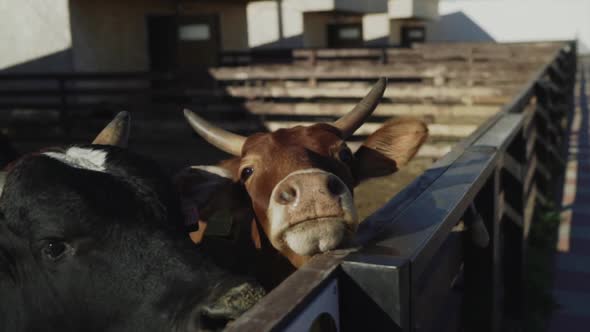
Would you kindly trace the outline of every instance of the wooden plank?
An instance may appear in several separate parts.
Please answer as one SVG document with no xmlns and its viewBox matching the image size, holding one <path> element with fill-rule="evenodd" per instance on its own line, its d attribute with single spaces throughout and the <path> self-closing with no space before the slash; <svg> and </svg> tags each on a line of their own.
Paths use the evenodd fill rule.
<svg viewBox="0 0 590 332">
<path fill-rule="evenodd" d="M 543 121 L 543 126 L 545 126 L 551 134 L 552 134 L 556 137 L 560 137 L 560 132 L 554 124 L 554 120 L 551 118 L 547 109 L 541 105 L 538 105 L 537 108 L 538 108 L 536 112 Z"/>
<path fill-rule="evenodd" d="M 471 71 L 467 73 L 465 65 L 459 64 L 451 65 L 447 64 L 441 65 L 437 64 L 389 65 L 373 65 L 346 66 L 336 65 L 314 66 L 272 65 L 260 65 L 244 67 L 224 67 L 212 68 L 208 71 L 215 79 L 223 81 L 264 80 L 307 80 L 311 78 L 320 79 L 376 79 L 380 77 L 388 77 L 394 79 L 434 79 L 442 77 L 455 78 L 467 77 L 478 78 L 492 78 L 500 76 L 511 78 L 529 77 L 542 64 L 534 65 L 477 65 L 471 66 Z"/>
<path fill-rule="evenodd" d="M 529 134 L 525 136 L 526 142 L 527 140 L 526 147 L 526 159 L 531 159 L 534 152 L 534 149 L 537 143 L 537 131 L 535 126 L 531 127 L 533 128 Z"/>
<path fill-rule="evenodd" d="M 441 69 L 435 69 L 417 70 L 409 67 L 397 68 L 385 68 L 382 66 L 375 66 L 362 68 L 356 67 L 347 67 L 327 68 L 323 67 L 281 66 L 278 65 L 274 66 L 262 66 L 214 68 L 210 69 L 210 73 L 215 79 L 223 81 L 228 80 L 240 81 L 245 80 L 275 80 L 298 79 L 307 80 L 311 78 L 334 79 L 377 79 L 384 76 L 390 78 L 400 78 L 431 79 L 441 75 L 442 73 Z"/>
<path fill-rule="evenodd" d="M 533 155 L 531 159 L 529 159 L 529 160 L 526 167 L 523 184 L 523 190 L 526 194 L 530 189 L 534 179 L 536 173 L 538 160 L 537 159 L 536 155 Z"/>
<path fill-rule="evenodd" d="M 475 122 L 480 119 L 484 120 L 500 111 L 500 107 L 496 106 L 482 105 L 445 105 L 423 104 L 402 104 L 381 102 L 373 114 L 373 115 L 390 117 L 397 116 L 430 116 L 435 118 L 440 117 L 459 118 L 473 118 Z M 244 103 L 244 107 L 254 114 L 265 115 L 298 115 L 315 116 L 324 115 L 341 116 L 346 114 L 357 105 L 353 102 L 332 102 L 328 103 L 312 102 L 296 102 L 298 103 L 283 102 L 248 101 Z"/>
<path fill-rule="evenodd" d="M 463 103 L 464 104 L 476 103 L 480 100 L 493 100 L 494 103 L 506 103 L 510 100 L 508 95 L 511 92 L 501 88 L 479 87 L 459 87 L 461 88 L 442 86 L 420 86 L 413 85 L 409 86 L 393 86 L 386 90 L 384 94 L 384 98 L 392 99 L 397 102 L 406 101 L 415 101 L 419 103 L 427 100 L 441 102 Z M 368 87 L 351 87 L 344 89 L 338 87 L 336 88 L 299 86 L 295 87 L 267 86 L 263 87 L 231 86 L 226 88 L 227 92 L 232 96 L 246 98 L 301 98 L 305 99 L 320 98 L 363 98 L 368 91 Z"/>
<path fill-rule="evenodd" d="M 551 180 L 552 176 L 552 174 L 548 167 L 546 166 L 545 166 L 544 162 L 538 159 L 537 160 L 536 167 L 536 171 L 547 181 Z"/>
<path fill-rule="evenodd" d="M 452 148 L 455 144 L 455 142 L 441 142 L 437 143 L 426 143 L 421 146 L 416 155 L 415 158 L 430 158 L 437 159 L 442 157 L 451 151 Z M 361 146 L 363 142 L 352 141 L 354 142 L 347 142 L 347 144 L 354 153 Z"/>
<path fill-rule="evenodd" d="M 523 227 L 523 218 L 520 214 L 520 213 L 513 209 L 509 202 L 504 199 L 505 197 L 504 192 L 502 192 L 501 195 L 500 205 L 498 209 L 499 211 L 499 216 L 501 217 L 503 216 L 508 218 L 509 219 L 519 227 Z"/>
<path fill-rule="evenodd" d="M 539 141 L 541 147 L 550 153 L 550 154 L 554 160 L 555 161 L 560 165 L 564 165 L 565 161 L 563 157 L 560 152 L 561 151 L 558 151 L 554 144 L 548 142 L 545 138 L 540 135 L 537 135 L 535 139 Z"/>
<path fill-rule="evenodd" d="M 428 127 L 430 136 L 435 136 L 457 138 L 466 137 L 477 129 L 478 125 L 462 125 L 430 124 Z M 299 125 L 304 126 L 308 126 L 314 124 L 314 122 L 283 121 L 282 121 L 264 121 L 265 126 L 267 127 L 269 131 L 275 131 L 282 128 L 291 128 Z M 363 136 L 367 136 L 371 134 L 381 127 L 383 123 L 364 123 L 355 133 L 355 135 Z"/>
<path fill-rule="evenodd" d="M 535 213 L 537 202 L 537 188 L 535 184 L 525 198 L 525 204 L 523 221 L 524 227 L 524 235 L 527 239 L 532 224 Z"/>
<path fill-rule="evenodd" d="M 502 165 L 505 170 L 521 183 L 524 183 L 523 174 L 523 168 L 522 164 L 517 161 L 510 154 L 506 153 L 503 156 Z"/>
</svg>

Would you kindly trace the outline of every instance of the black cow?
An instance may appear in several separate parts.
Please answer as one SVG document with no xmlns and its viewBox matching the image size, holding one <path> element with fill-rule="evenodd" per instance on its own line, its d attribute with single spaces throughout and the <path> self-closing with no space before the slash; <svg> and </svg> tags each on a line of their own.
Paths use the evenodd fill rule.
<svg viewBox="0 0 590 332">
<path fill-rule="evenodd" d="M 230 274 L 211 264 L 193 244 L 182 227 L 180 207 L 170 183 L 154 163 L 115 145 L 124 145 L 127 137 L 128 115 L 121 112 L 91 145 L 48 150 L 24 157 L 10 165 L 0 202 L 0 331 L 193 331 L 215 329 L 244 312 L 262 296 L 264 291 L 256 284 Z"/>
</svg>

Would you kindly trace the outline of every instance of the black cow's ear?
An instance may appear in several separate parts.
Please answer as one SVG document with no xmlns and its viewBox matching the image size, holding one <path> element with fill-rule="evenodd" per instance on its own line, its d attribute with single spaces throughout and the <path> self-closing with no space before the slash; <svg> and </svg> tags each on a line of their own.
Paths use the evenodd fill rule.
<svg viewBox="0 0 590 332">
<path fill-rule="evenodd" d="M 368 178 L 388 175 L 395 172 L 410 161 L 427 138 L 428 134 L 427 126 L 421 121 L 414 119 L 403 118 L 386 122 L 382 127 L 368 137 L 363 144 L 355 154 L 355 159 L 353 167 L 353 171 L 355 179 L 358 183 Z"/>
<path fill-rule="evenodd" d="M 239 183 L 235 182 L 229 170 L 219 166 L 192 166 L 175 175 L 175 184 L 181 198 L 183 212 L 186 226 L 191 230 L 202 228 L 191 236 L 195 242 L 199 242 L 204 232 L 203 225 L 208 228 L 207 234 L 226 236 L 230 234 L 234 218 L 233 214 L 238 213 L 242 207 L 250 206 L 248 199 Z"/>
</svg>

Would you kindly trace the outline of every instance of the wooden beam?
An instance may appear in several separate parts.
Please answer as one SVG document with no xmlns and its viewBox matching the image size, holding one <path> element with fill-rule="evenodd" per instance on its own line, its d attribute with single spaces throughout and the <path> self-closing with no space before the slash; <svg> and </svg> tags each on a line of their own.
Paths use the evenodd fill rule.
<svg viewBox="0 0 590 332">
<path fill-rule="evenodd" d="M 510 101 L 510 95 L 507 95 L 507 91 L 499 88 L 479 87 L 462 88 L 425 86 L 415 86 L 400 88 L 394 87 L 386 90 L 384 98 L 388 98 L 398 102 L 410 102 L 423 103 L 428 100 L 433 102 L 446 103 L 477 104 L 484 104 L 488 105 L 493 104 L 501 105 Z M 365 96 L 367 92 L 367 88 L 350 88 L 346 89 L 338 88 L 304 87 L 246 87 L 231 86 L 226 89 L 231 96 L 245 98 L 292 98 L 305 99 L 328 98 L 361 98 Z"/>
<path fill-rule="evenodd" d="M 422 117 L 426 116 L 455 118 L 456 117 L 466 118 L 486 119 L 500 111 L 500 107 L 489 105 L 473 105 L 469 106 L 459 105 L 410 104 L 385 103 L 381 103 L 377 108 L 373 114 L 377 116 L 391 117 L 396 116 L 411 116 Z M 348 113 L 356 104 L 352 102 L 344 102 L 340 103 L 336 102 L 325 103 L 313 102 L 299 102 L 295 103 L 283 102 L 274 102 L 250 101 L 243 104 L 247 110 L 255 114 L 264 115 L 291 115 L 320 116 L 324 115 L 337 116 L 341 116 Z"/>
<path fill-rule="evenodd" d="M 430 136 L 446 137 L 453 138 L 462 138 L 467 136 L 477 129 L 478 125 L 465 125 L 459 124 L 455 125 L 437 124 L 430 124 L 428 127 Z M 283 128 L 290 128 L 298 125 L 307 126 L 312 125 L 313 122 L 283 121 L 264 121 L 265 125 L 271 132 Z M 382 125 L 382 123 L 364 123 L 355 133 L 355 135 L 362 136 L 367 136 L 379 129 Z"/>
</svg>

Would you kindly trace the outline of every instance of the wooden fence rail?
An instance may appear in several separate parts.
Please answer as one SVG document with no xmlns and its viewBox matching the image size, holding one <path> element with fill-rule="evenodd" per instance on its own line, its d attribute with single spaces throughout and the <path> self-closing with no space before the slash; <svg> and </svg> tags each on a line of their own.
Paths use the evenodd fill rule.
<svg viewBox="0 0 590 332">
<path fill-rule="evenodd" d="M 544 42 L 533 45 L 529 43 L 442 43 L 415 44 L 412 48 L 403 48 L 383 47 L 369 48 L 327 49 L 318 48 L 312 49 L 274 50 L 228 51 L 220 54 L 219 62 L 221 66 L 241 66 L 273 63 L 278 64 L 294 64 L 314 66 L 318 64 L 338 64 L 354 62 L 362 62 L 374 64 L 385 64 L 397 62 L 406 62 L 421 63 L 433 61 L 481 62 L 494 61 L 526 62 L 538 59 L 548 60 L 544 56 L 547 50 L 559 47 L 560 42 Z"/>
<path fill-rule="evenodd" d="M 18 140 L 36 133 L 32 119 L 46 119 L 43 128 L 53 127 L 50 135 L 61 133 L 70 138 L 76 137 L 76 129 L 92 115 L 123 109 L 144 114 L 151 113 L 156 116 L 165 112 L 177 112 L 183 107 L 190 107 L 227 129 L 249 132 L 276 128 L 313 121 L 324 121 L 338 116 L 367 91 L 371 80 L 384 75 L 389 76 L 392 87 L 387 90 L 384 102 L 374 118 L 357 133 L 363 135 L 390 116 L 409 115 L 421 117 L 429 123 L 431 139 L 419 154 L 425 157 L 441 157 L 459 139 L 467 135 L 488 116 L 496 112 L 541 63 L 536 60 L 529 63 L 498 63 L 492 62 L 476 64 L 441 62 L 431 61 L 425 64 L 419 62 L 391 63 L 382 68 L 365 64 L 352 67 L 339 65 L 310 67 L 291 64 L 279 64 L 277 68 L 262 64 L 245 68 L 237 67 L 214 68 L 210 70 L 209 84 L 203 82 L 200 76 L 193 76 L 189 73 L 104 73 L 0 74 L 0 110 L 32 110 L 40 116 L 29 116 L 29 120 L 9 122 L 11 118 L 4 115 L 4 125 L 9 126 L 8 134 Z M 318 56 L 345 59 L 349 56 L 346 50 L 317 50 Z M 551 44 L 538 48 L 534 53 L 547 58 L 547 49 L 555 49 L 557 45 Z M 470 84 L 446 84 L 448 80 L 463 80 L 469 78 Z M 355 50 L 352 55 L 358 56 L 375 50 Z M 392 50 L 397 54 L 408 50 Z M 458 118 L 466 123 L 455 123 Z M 43 116 L 39 111 L 48 111 Z M 25 130 L 16 129 L 28 126 Z"/>
<path fill-rule="evenodd" d="M 229 331 L 308 331 L 312 322 L 325 327 L 332 324 L 341 331 L 491 331 L 518 330 L 523 318 L 523 272 L 524 248 L 531 223 L 535 220 L 535 205 L 550 199 L 552 182 L 563 171 L 564 161 L 560 153 L 566 129 L 566 119 L 573 107 L 573 93 L 576 71 L 576 44 L 571 42 L 560 48 L 547 63 L 523 88 L 520 94 L 499 113 L 491 118 L 388 203 L 362 223 L 357 240 L 361 246 L 360 250 L 333 252 L 316 257 L 281 284 L 251 310 L 229 327 Z M 466 233 L 451 232 L 460 220 L 468 221 L 475 218 L 482 218 L 491 236 L 491 244 L 485 249 L 474 246 Z"/>
</svg>

